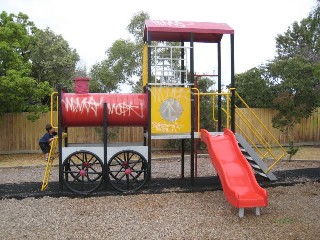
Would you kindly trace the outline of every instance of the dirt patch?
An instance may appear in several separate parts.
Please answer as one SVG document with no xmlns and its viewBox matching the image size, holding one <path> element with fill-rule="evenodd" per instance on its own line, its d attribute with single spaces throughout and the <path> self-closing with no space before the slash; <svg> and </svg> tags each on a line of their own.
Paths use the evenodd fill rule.
<svg viewBox="0 0 320 240">
<path fill-rule="evenodd" d="M 15 167 L 36 166 L 44 166 L 47 164 L 45 163 L 43 154 L 39 153 L 40 154 L 12 154 L 0 155 L 0 167 Z M 58 163 L 57 157 L 54 161 L 54 163 Z"/>
<path fill-rule="evenodd" d="M 292 158 L 292 160 L 320 160 L 320 146 L 300 146 L 298 151 Z M 274 149 L 276 154 L 279 154 L 280 153 L 280 149 Z M 286 154 L 284 157 L 284 159 L 288 159 L 288 155 Z M 285 150 L 288 150 L 288 147 L 285 147 Z"/>
</svg>

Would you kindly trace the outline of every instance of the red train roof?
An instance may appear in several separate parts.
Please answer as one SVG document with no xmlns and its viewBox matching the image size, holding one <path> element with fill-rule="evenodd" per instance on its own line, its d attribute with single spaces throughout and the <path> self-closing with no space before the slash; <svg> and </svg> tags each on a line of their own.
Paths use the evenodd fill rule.
<svg viewBox="0 0 320 240">
<path fill-rule="evenodd" d="M 222 38 L 223 34 L 232 34 L 235 32 L 231 27 L 224 23 L 199 22 L 181 21 L 155 20 L 145 20 L 144 41 L 147 41 L 147 34 L 151 32 L 151 41 L 164 41 L 179 42 L 183 41 L 186 42 L 190 42 L 190 33 L 194 33 L 194 42 L 220 42 Z"/>
</svg>

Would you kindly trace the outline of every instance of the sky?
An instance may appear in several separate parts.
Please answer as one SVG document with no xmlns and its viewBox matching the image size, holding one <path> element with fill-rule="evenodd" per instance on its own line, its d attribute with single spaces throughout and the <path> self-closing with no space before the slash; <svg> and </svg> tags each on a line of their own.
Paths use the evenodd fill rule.
<svg viewBox="0 0 320 240">
<path fill-rule="evenodd" d="M 61 35 L 69 43 L 70 47 L 76 49 L 81 59 L 82 63 L 86 65 L 88 70 L 94 64 L 99 62 L 106 58 L 105 52 L 115 40 L 131 38 L 126 28 L 135 14 L 141 11 L 147 12 L 152 20 L 161 20 L 207 22 L 226 23 L 235 30 L 235 73 L 241 73 L 266 62 L 274 57 L 276 52 L 275 39 L 278 34 L 284 34 L 294 21 L 299 22 L 309 14 L 316 4 L 316 0 L 203 0 L 192 1 L 180 0 L 163 0 L 159 1 L 149 0 L 123 0 L 119 1 L 93 0 L 0 0 L 0 10 L 15 14 L 22 12 L 28 15 L 38 28 L 44 29 L 48 27 L 57 34 Z M 198 43 L 195 46 L 195 72 L 212 74 L 217 69 L 216 44 Z M 223 80 L 227 85 L 230 74 L 230 38 L 228 34 L 222 38 L 222 76 Z"/>
</svg>

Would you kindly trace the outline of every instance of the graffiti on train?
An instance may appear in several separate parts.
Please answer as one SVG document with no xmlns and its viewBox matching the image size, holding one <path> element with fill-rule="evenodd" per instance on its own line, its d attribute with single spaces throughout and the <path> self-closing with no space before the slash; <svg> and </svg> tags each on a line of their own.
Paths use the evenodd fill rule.
<svg viewBox="0 0 320 240">
<path fill-rule="evenodd" d="M 98 100 L 92 97 L 79 98 L 79 97 L 68 97 L 63 100 L 66 111 L 83 113 L 90 114 L 91 112 L 96 116 L 98 115 L 98 111 L 102 111 L 104 102 L 103 98 L 98 99 Z M 141 118 L 145 117 L 144 116 L 144 106 L 143 102 L 138 105 L 131 102 L 120 102 L 116 103 L 107 103 L 108 114 L 113 115 L 124 116 L 128 116 L 135 115 Z"/>
</svg>

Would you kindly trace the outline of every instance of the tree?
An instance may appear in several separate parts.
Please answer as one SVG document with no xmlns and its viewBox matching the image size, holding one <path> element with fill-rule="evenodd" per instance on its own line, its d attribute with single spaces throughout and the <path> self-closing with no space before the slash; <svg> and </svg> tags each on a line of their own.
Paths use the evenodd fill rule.
<svg viewBox="0 0 320 240">
<path fill-rule="evenodd" d="M 83 60 L 79 60 L 77 63 L 74 75 L 77 77 L 88 77 L 88 74 L 87 67 L 84 61 Z"/>
<path fill-rule="evenodd" d="M 278 54 L 274 61 L 268 66 L 269 73 L 275 87 L 275 98 L 273 102 L 274 108 L 279 111 L 273 120 L 273 125 L 283 131 L 288 133 L 293 130 L 294 125 L 300 122 L 302 118 L 308 118 L 315 109 L 320 106 L 320 17 L 320 8 L 319 1 L 317 7 L 311 12 L 307 18 L 301 20 L 300 23 L 294 22 L 283 35 L 278 35 L 276 39 L 277 53 Z M 290 138 L 291 142 L 294 140 Z"/>
<path fill-rule="evenodd" d="M 144 43 L 143 39 L 144 31 L 145 20 L 149 19 L 150 17 L 148 13 L 141 11 L 137 13 L 132 17 L 130 22 L 128 26 L 127 27 L 128 32 L 134 37 L 135 42 L 141 46 L 142 47 Z"/>
<path fill-rule="evenodd" d="M 90 91 L 93 92 L 109 92 L 116 91 L 120 82 L 119 78 L 115 75 L 113 71 L 108 67 L 111 65 L 109 65 L 107 60 L 105 60 L 92 66 L 90 73 L 91 81 L 89 82 L 90 86 Z"/>
<path fill-rule="evenodd" d="M 283 35 L 279 34 L 276 39 L 276 43 L 277 53 L 278 54 L 277 59 L 288 59 L 294 57 L 301 57 L 306 59 L 310 62 L 320 62 L 320 5 L 318 0 L 318 6 L 310 13 L 308 17 L 300 21 L 299 24 L 296 20 L 288 29 Z"/>
<path fill-rule="evenodd" d="M 265 66 L 259 66 L 261 67 L 256 67 L 235 76 L 236 89 L 239 94 L 245 101 L 250 107 L 257 108 L 269 108 L 272 106 L 272 102 L 273 96 L 270 83 L 267 74 Z M 241 102 L 236 98 L 236 105 L 239 107 L 243 107 Z"/>
<path fill-rule="evenodd" d="M 114 42 L 111 47 L 107 50 L 107 54 L 108 58 L 100 63 L 96 64 L 93 68 L 92 74 L 93 79 L 99 79 L 103 89 L 110 90 L 116 90 L 120 83 L 130 83 L 131 77 L 137 73 L 138 65 L 142 64 L 137 62 L 137 57 L 138 59 L 135 43 L 131 42 L 128 40 L 119 39 Z"/>
<path fill-rule="evenodd" d="M 293 131 L 296 124 L 301 122 L 302 119 L 309 117 L 316 108 L 320 106 L 320 15 L 320 6 L 318 1 L 317 7 L 311 12 L 307 18 L 303 19 L 300 23 L 294 22 L 283 35 L 278 35 L 276 39 L 277 52 L 278 56 L 275 59 L 269 66 L 270 76 L 276 84 L 275 91 L 276 96 L 273 102 L 274 108 L 279 111 L 272 120 L 273 126 L 284 132 L 289 140 L 289 151 L 288 149 L 289 161 L 298 150 L 298 148 L 294 146 Z"/>
<path fill-rule="evenodd" d="M 240 92 L 248 99 L 255 103 L 260 103 L 254 96 L 254 91 L 265 89 L 259 92 L 263 97 L 268 105 L 271 103 L 270 107 L 279 111 L 272 120 L 274 127 L 285 133 L 289 141 L 290 147 L 288 151 L 289 159 L 296 153 L 298 149 L 294 147 L 293 130 L 295 125 L 305 118 L 309 117 L 320 105 L 320 7 L 319 0 L 317 7 L 304 19 L 300 23 L 294 22 L 283 35 L 279 34 L 276 38 L 277 56 L 271 61 L 262 67 L 249 70 L 246 74 L 236 75 L 237 90 Z"/>
<path fill-rule="evenodd" d="M 209 131 L 214 131 L 216 126 L 214 126 L 213 115 L 213 100 L 212 96 L 202 96 L 201 95 L 199 105 L 200 103 L 200 128 L 203 128 Z M 215 82 L 211 79 L 207 77 L 204 77 L 198 80 L 198 89 L 200 93 L 208 93 L 213 91 L 208 90 L 213 86 Z"/>
<path fill-rule="evenodd" d="M 286 60 L 277 60 L 269 64 L 268 69 L 271 81 L 275 84 L 274 91 L 275 97 L 273 100 L 273 108 L 279 111 L 273 119 L 273 126 L 289 134 L 290 131 L 292 131 L 295 124 L 300 123 L 303 118 L 309 117 L 316 108 L 319 107 L 320 99 L 320 64 L 310 63 L 306 58 L 297 57 Z"/>
<path fill-rule="evenodd" d="M 43 82 L 47 81 L 55 89 L 57 89 L 57 84 L 62 83 L 66 87 L 72 87 L 72 79 L 74 76 L 76 68 L 76 65 L 79 60 L 79 56 L 75 49 L 70 48 L 68 43 L 61 35 L 57 35 L 52 31 L 48 27 L 44 30 L 37 30 L 34 35 L 30 47 L 30 59 L 32 63 L 32 74 L 35 79 L 39 82 Z"/>
<path fill-rule="evenodd" d="M 94 65 L 90 71 L 90 75 L 92 79 L 90 82 L 90 90 L 92 91 L 103 92 L 118 91 L 121 83 L 126 83 L 134 86 L 133 76 L 137 76 L 141 79 L 142 71 L 142 57 L 143 37 L 144 21 L 150 17 L 146 12 L 139 12 L 133 16 L 127 28 L 129 32 L 134 37 L 134 41 L 127 39 L 117 39 L 106 52 L 107 58 L 101 62 Z"/>
<path fill-rule="evenodd" d="M 17 14 L 19 15 L 9 14 L 3 11 L 0 16 L 0 76 L 5 76 L 8 70 L 15 70 L 20 72 L 25 75 L 30 73 L 31 64 L 28 60 L 30 55 L 29 45 L 31 40 L 31 35 L 36 29 L 33 22 L 29 21 L 28 16 L 22 13 Z"/>
<path fill-rule="evenodd" d="M 43 105 L 41 101 L 47 94 L 51 92 L 51 89 L 48 83 L 44 82 L 39 83 L 31 77 L 32 71 L 32 64 L 30 61 L 30 51 L 29 46 L 32 38 L 32 34 L 37 30 L 33 23 L 29 19 L 27 15 L 20 13 L 17 15 L 2 12 L 0 16 L 0 115 L 6 112 L 18 112 L 25 111 L 34 113 L 31 118 L 37 117 L 39 113 L 47 110 L 47 107 Z"/>
</svg>

